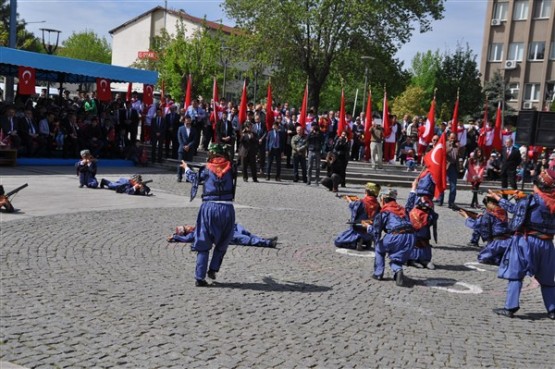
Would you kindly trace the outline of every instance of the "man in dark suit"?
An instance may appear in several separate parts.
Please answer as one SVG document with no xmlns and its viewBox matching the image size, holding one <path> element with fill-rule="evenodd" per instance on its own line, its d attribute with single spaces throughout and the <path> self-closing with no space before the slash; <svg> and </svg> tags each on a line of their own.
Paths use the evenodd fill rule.
<svg viewBox="0 0 555 369">
<path fill-rule="evenodd" d="M 24 115 L 20 120 L 19 124 L 22 144 L 26 147 L 26 155 L 30 157 L 34 156 L 38 150 L 40 144 L 39 141 L 38 128 L 34 121 L 33 113 L 32 109 L 27 109 L 24 111 Z"/>
<path fill-rule="evenodd" d="M 166 114 L 165 119 L 165 126 L 166 130 L 165 141 L 165 152 L 166 158 L 170 158 L 170 151 L 169 147 L 171 142 L 172 149 L 171 152 L 171 158 L 177 159 L 178 148 L 179 144 L 177 137 L 177 132 L 181 125 L 180 122 L 180 117 L 177 111 L 177 107 L 175 104 L 170 107 L 170 113 Z"/>
<path fill-rule="evenodd" d="M 152 119 L 151 126 L 151 160 L 153 163 L 157 161 L 162 163 L 162 156 L 163 146 L 165 142 L 166 128 L 166 120 L 162 116 L 162 108 L 158 107 L 156 112 L 156 116 Z"/>
<path fill-rule="evenodd" d="M 507 138 L 505 142 L 505 147 L 502 151 L 501 155 L 502 159 L 501 171 L 500 175 L 501 179 L 501 184 L 502 188 L 507 188 L 509 183 L 512 189 L 517 189 L 516 178 L 516 174 L 518 165 L 520 164 L 522 159 L 519 150 L 513 146 L 513 142 L 512 138 Z"/>
<path fill-rule="evenodd" d="M 182 160 L 187 161 L 191 161 L 193 157 L 194 151 L 197 144 L 198 134 L 196 130 L 192 126 L 192 120 L 189 115 L 185 115 L 184 121 L 184 125 L 180 127 L 177 134 L 179 146 L 178 149 L 178 161 L 180 164 Z M 177 173 L 177 181 L 180 182 L 182 181 L 184 169 L 178 164 Z"/>
<path fill-rule="evenodd" d="M 140 119 L 139 114 L 137 110 L 132 108 L 131 103 L 128 103 L 127 107 L 119 110 L 120 116 L 119 122 L 122 126 L 125 130 L 125 131 L 129 133 L 129 139 L 131 144 L 135 143 L 137 139 L 139 119 Z"/>
<path fill-rule="evenodd" d="M 14 106 L 8 106 L 5 112 L 5 114 L 0 117 L 0 127 L 3 132 L 4 137 L 7 137 L 12 149 L 18 150 L 20 146 L 21 142 L 21 138 L 19 132 L 19 121 L 15 114 L 16 111 Z"/>
<path fill-rule="evenodd" d="M 276 164 L 276 175 L 275 180 L 280 182 L 281 166 L 281 158 L 284 146 L 284 139 L 281 131 L 280 130 L 280 122 L 277 121 L 273 123 L 273 129 L 267 133 L 266 149 L 267 159 L 267 164 L 266 179 L 269 180 L 271 175 L 271 171 L 272 163 L 275 158 Z"/>
<path fill-rule="evenodd" d="M 227 145 L 227 149 L 229 153 L 230 159 L 232 162 L 234 158 L 235 132 L 231 120 L 228 120 L 228 112 L 224 110 L 221 113 L 221 117 L 218 121 L 216 125 L 216 142 Z"/>
<path fill-rule="evenodd" d="M 266 145 L 267 131 L 264 123 L 261 119 L 261 115 L 257 114 L 254 114 L 254 123 L 252 126 L 252 132 L 256 134 L 259 140 L 259 151 L 257 157 L 258 166 L 259 170 L 259 174 L 264 174 L 266 159 Z"/>
</svg>

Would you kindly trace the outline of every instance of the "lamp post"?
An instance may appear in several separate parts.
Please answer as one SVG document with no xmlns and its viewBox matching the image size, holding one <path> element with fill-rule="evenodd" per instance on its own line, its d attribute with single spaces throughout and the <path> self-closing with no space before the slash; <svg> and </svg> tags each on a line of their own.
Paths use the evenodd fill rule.
<svg viewBox="0 0 555 369">
<path fill-rule="evenodd" d="M 365 75 L 364 88 L 364 92 L 362 101 L 363 103 L 362 107 L 362 111 L 365 111 L 366 99 L 366 92 L 368 81 L 368 76 L 369 68 L 366 62 L 374 59 L 372 56 L 361 56 L 361 58 L 365 63 Z"/>
<path fill-rule="evenodd" d="M 222 45 L 220 49 L 220 60 L 224 68 L 223 85 L 223 97 L 226 98 L 226 82 L 227 68 L 229 64 L 230 57 L 230 53 L 234 50 L 232 48 Z"/>
<path fill-rule="evenodd" d="M 42 43 L 48 55 L 52 55 L 56 50 L 58 46 L 59 42 L 59 36 L 61 32 L 60 30 L 44 28 L 40 28 L 39 30 L 42 31 Z M 47 87 L 46 98 L 50 97 L 49 96 L 50 81 L 47 81 Z M 55 34 L 56 39 L 54 43 L 51 39 L 52 34 Z"/>
</svg>

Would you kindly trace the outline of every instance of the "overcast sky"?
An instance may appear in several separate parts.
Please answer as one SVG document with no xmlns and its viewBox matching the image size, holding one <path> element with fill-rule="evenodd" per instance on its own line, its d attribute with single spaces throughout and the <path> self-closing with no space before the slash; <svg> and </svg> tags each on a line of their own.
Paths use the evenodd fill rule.
<svg viewBox="0 0 555 369">
<path fill-rule="evenodd" d="M 49 28 L 61 30 L 61 42 L 75 32 L 81 32 L 85 30 L 91 30 L 111 43 L 111 38 L 108 31 L 143 13 L 157 6 L 164 6 L 164 1 L 135 0 L 17 0 L 19 17 L 28 23 L 27 28 L 37 36 L 41 37 L 40 28 Z M 476 60 L 479 66 L 487 0 L 447 0 L 445 16 L 442 20 L 433 23 L 433 31 L 423 34 L 415 33 L 410 42 L 399 51 L 396 57 L 405 62 L 405 68 L 409 68 L 412 60 L 417 51 L 424 52 L 428 50 L 438 50 L 442 53 L 455 50 L 458 44 L 464 47 L 467 43 L 473 51 L 478 56 Z M 223 20 L 224 24 L 233 25 L 233 22 L 226 18 L 221 6 L 224 1 L 216 0 L 168 0 L 168 8 L 181 9 L 192 15 L 218 21 Z M 46 21 L 43 23 L 33 23 L 33 22 Z"/>
</svg>

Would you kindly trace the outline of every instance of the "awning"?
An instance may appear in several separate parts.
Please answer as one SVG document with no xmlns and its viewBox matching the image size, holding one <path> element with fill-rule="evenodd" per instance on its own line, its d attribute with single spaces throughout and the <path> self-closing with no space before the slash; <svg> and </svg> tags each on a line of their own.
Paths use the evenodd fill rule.
<svg viewBox="0 0 555 369">
<path fill-rule="evenodd" d="M 35 68 L 36 74 L 36 80 L 67 83 L 92 83 L 96 82 L 96 78 L 104 78 L 108 79 L 112 82 L 125 82 L 151 84 L 156 84 L 158 76 L 157 72 L 117 66 L 106 64 L 38 53 L 3 47 L 0 47 L 0 75 L 18 77 L 18 67 L 23 66 Z"/>
</svg>

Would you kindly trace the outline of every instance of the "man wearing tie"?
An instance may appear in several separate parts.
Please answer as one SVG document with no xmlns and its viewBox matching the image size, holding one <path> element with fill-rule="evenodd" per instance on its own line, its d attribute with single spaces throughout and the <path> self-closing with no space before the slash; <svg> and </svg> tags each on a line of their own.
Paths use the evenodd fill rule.
<svg viewBox="0 0 555 369">
<path fill-rule="evenodd" d="M 0 128 L 2 129 L 4 136 L 9 137 L 10 144 L 12 149 L 19 149 L 21 141 L 18 131 L 19 131 L 19 127 L 18 120 L 15 116 L 15 107 L 9 106 L 6 111 L 5 116 L 3 116 L 1 121 Z"/>
<path fill-rule="evenodd" d="M 177 136 L 177 132 L 180 126 L 179 115 L 177 112 L 177 107 L 175 104 L 170 107 L 170 113 L 165 116 L 166 129 L 165 146 L 166 158 L 170 158 L 170 151 L 169 147 L 171 142 L 172 149 L 171 150 L 171 158 L 177 159 L 178 148 L 179 144 Z"/>
<path fill-rule="evenodd" d="M 151 142 L 151 161 L 155 164 L 155 156 L 157 153 L 157 158 L 158 162 L 162 162 L 162 150 L 165 140 L 166 126 L 164 118 L 162 116 L 162 111 L 160 107 L 156 110 L 156 115 L 152 122 L 151 131 L 152 131 Z"/>
<path fill-rule="evenodd" d="M 39 144 L 38 137 L 38 129 L 33 120 L 33 113 L 31 109 L 26 109 L 22 118 L 19 124 L 21 128 L 21 137 L 23 145 L 25 145 L 26 149 L 26 155 L 30 157 L 34 156 L 38 149 Z"/>
<path fill-rule="evenodd" d="M 181 163 L 181 161 L 191 161 L 193 157 L 194 152 L 197 142 L 198 134 L 196 130 L 192 125 L 192 120 L 189 115 L 185 115 L 184 120 L 184 125 L 179 128 L 177 133 L 178 143 L 178 162 Z M 177 170 L 177 182 L 182 182 L 183 174 L 184 171 L 179 164 Z"/>
<path fill-rule="evenodd" d="M 264 174 L 264 170 L 266 166 L 265 164 L 266 160 L 266 148 L 267 144 L 266 140 L 267 136 L 267 131 L 264 123 L 263 123 L 259 114 L 254 114 L 254 124 L 252 130 L 259 138 L 259 150 L 257 160 L 260 174 Z"/>
<path fill-rule="evenodd" d="M 276 181 L 280 181 L 281 167 L 281 157 L 283 149 L 283 141 L 282 134 L 280 131 L 280 123 L 276 121 L 273 124 L 273 128 L 267 135 L 266 149 L 267 159 L 267 169 L 266 173 L 267 175 L 266 179 L 270 181 L 272 163 L 275 157 L 276 165 Z"/>
<path fill-rule="evenodd" d="M 518 165 L 520 164 L 522 159 L 519 150 L 513 146 L 513 142 L 512 138 L 507 138 L 505 141 L 505 147 L 502 151 L 502 162 L 500 175 L 501 177 L 501 184 L 502 188 L 507 188 L 509 183 L 512 189 L 517 189 L 516 178 L 516 174 Z"/>
</svg>

